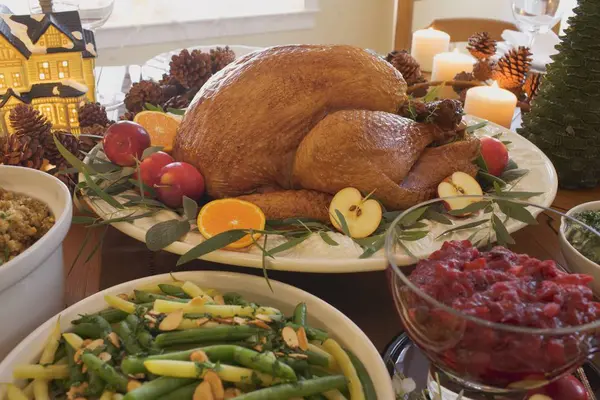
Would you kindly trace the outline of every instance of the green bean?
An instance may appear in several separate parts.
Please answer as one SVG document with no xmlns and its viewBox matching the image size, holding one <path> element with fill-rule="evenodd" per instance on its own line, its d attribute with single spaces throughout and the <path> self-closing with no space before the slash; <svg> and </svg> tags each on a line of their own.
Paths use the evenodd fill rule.
<svg viewBox="0 0 600 400">
<path fill-rule="evenodd" d="M 90 339 L 96 339 L 104 337 L 104 333 L 101 327 L 95 324 L 87 322 L 83 322 L 73 326 L 73 332 L 79 336 L 85 339 L 89 338 Z"/>
<path fill-rule="evenodd" d="M 187 386 L 196 381 L 195 379 L 190 379 L 166 377 L 160 377 L 152 381 L 146 383 L 124 396 L 123 400 L 152 400 L 162 398 L 166 395 L 180 388 Z"/>
<path fill-rule="evenodd" d="M 89 370 L 88 375 L 89 375 L 88 386 L 85 392 L 86 396 L 96 397 L 101 395 L 106 385 L 105 383 L 99 375 L 93 371 Z"/>
<path fill-rule="evenodd" d="M 304 352 L 308 357 L 307 361 L 309 364 L 316 365 L 324 367 L 329 367 L 329 359 L 323 355 L 319 353 L 309 350 L 308 350 Z"/>
<path fill-rule="evenodd" d="M 67 345 L 63 339 L 60 343 L 54 356 L 54 362 L 55 362 L 62 359 L 62 358 L 66 356 L 66 347 Z"/>
<path fill-rule="evenodd" d="M 180 388 L 168 394 L 162 396 L 161 400 L 193 400 L 193 395 L 200 381 L 196 381 L 196 382 L 186 386 Z"/>
<path fill-rule="evenodd" d="M 318 366 L 314 366 L 310 365 L 308 370 L 311 376 L 322 377 L 326 376 L 330 376 L 333 374 L 332 373 L 324 368 Z"/>
<path fill-rule="evenodd" d="M 327 332 L 317 328 L 315 328 L 308 326 L 304 326 L 308 339 L 313 340 L 317 340 L 322 342 L 326 340 L 329 336 Z M 300 328 L 302 326 L 295 323 L 288 322 L 286 325 L 291 327 L 295 329 L 296 330 Z"/>
<path fill-rule="evenodd" d="M 232 362 L 234 359 L 234 351 L 237 346 L 227 345 L 215 345 L 213 346 L 198 347 L 190 350 L 153 355 L 146 357 L 142 357 L 128 356 L 123 359 L 121 364 L 121 368 L 124 373 L 133 375 L 139 373 L 147 373 L 144 363 L 147 360 L 168 360 L 189 361 L 192 353 L 199 350 L 204 351 L 212 362 Z"/>
<path fill-rule="evenodd" d="M 299 373 L 301 373 L 308 370 L 309 369 L 309 365 L 306 360 L 302 360 L 296 359 L 289 357 L 282 357 L 277 359 L 288 365 L 295 371 Z"/>
<path fill-rule="evenodd" d="M 342 375 L 336 375 L 334 376 L 322 377 L 291 383 L 274 386 L 262 389 L 249 393 L 244 394 L 235 398 L 237 400 L 275 400 L 284 398 L 288 398 L 300 396 L 307 396 L 324 392 L 329 390 L 342 388 L 346 386 L 346 378 Z"/>
<path fill-rule="evenodd" d="M 114 330 L 123 342 L 126 350 L 128 354 L 138 354 L 144 351 L 143 350 L 130 328 L 126 321 L 122 321 L 115 325 Z"/>
<path fill-rule="evenodd" d="M 128 379 L 109 364 L 103 361 L 91 353 L 84 353 L 82 356 L 82 360 L 88 369 L 96 373 L 111 387 L 122 393 L 126 393 L 127 389 Z"/>
<path fill-rule="evenodd" d="M 180 287 L 168 284 L 158 284 L 158 286 L 162 292 L 166 294 L 167 295 L 173 296 L 184 299 L 188 299 L 190 298 Z"/>
<path fill-rule="evenodd" d="M 152 293 L 136 290 L 134 290 L 135 298 L 141 302 L 145 303 L 148 302 L 152 302 L 158 299 L 173 301 L 178 302 L 188 302 L 189 300 L 170 297 L 164 295 Z"/>
<path fill-rule="evenodd" d="M 374 385 L 368 372 L 363 364 L 357 356 L 349 350 L 345 350 L 349 357 L 356 371 L 363 388 L 363 391 L 365 396 L 365 400 L 377 400 L 377 395 L 375 390 Z"/>
<path fill-rule="evenodd" d="M 110 323 L 114 323 L 119 322 L 126 318 L 129 314 L 121 310 L 113 308 L 110 308 L 99 312 L 98 315 L 105 319 L 106 321 Z"/>
<path fill-rule="evenodd" d="M 70 381 L 70 385 L 78 384 L 85 381 L 85 376 L 82 371 L 80 366 L 75 362 L 74 357 L 76 351 L 67 342 L 66 347 L 67 359 L 69 367 Z"/>
<path fill-rule="evenodd" d="M 297 377 L 293 369 L 286 364 L 279 361 L 272 352 L 260 353 L 253 350 L 238 346 L 236 346 L 233 355 L 236 362 L 243 366 L 278 377 L 282 378 L 289 381 L 296 381 Z"/>
<path fill-rule="evenodd" d="M 131 331 L 136 333 L 140 325 L 140 320 L 137 315 L 131 314 L 125 318 L 125 322 L 128 326 Z"/>
<path fill-rule="evenodd" d="M 296 305 L 293 315 L 293 323 L 301 326 L 305 326 L 307 322 L 306 323 L 307 313 L 307 308 L 305 303 L 302 302 Z"/>
<path fill-rule="evenodd" d="M 160 350 L 156 347 L 154 342 L 154 338 L 148 331 L 144 329 L 140 329 L 136 334 L 136 338 L 140 345 L 147 351 L 152 354 L 160 352 Z"/>
<path fill-rule="evenodd" d="M 202 328 L 171 332 L 159 334 L 155 340 L 156 345 L 161 348 L 177 344 L 192 343 L 201 343 L 214 340 L 237 340 L 244 339 L 255 334 L 259 333 L 262 329 L 247 325 L 241 325 L 239 326 L 219 326 L 212 328 Z"/>
<path fill-rule="evenodd" d="M 307 397 L 306 396 L 306 400 L 327 400 L 326 397 L 320 394 L 314 394 Z"/>
<path fill-rule="evenodd" d="M 230 293 L 225 293 L 223 296 L 225 304 L 230 305 L 235 305 L 246 306 L 251 304 L 243 298 L 240 294 L 233 292 L 228 292 Z"/>
</svg>

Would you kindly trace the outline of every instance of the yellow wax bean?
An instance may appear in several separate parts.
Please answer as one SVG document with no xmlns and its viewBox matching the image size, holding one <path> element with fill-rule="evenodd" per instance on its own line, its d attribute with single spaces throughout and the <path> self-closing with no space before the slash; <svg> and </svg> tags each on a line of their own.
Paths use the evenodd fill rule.
<svg viewBox="0 0 600 400">
<path fill-rule="evenodd" d="M 187 281 L 181 287 L 184 292 L 192 298 L 201 296 L 209 298 L 207 299 L 212 302 L 214 300 L 207 293 L 195 284 L 191 282 Z"/>
<path fill-rule="evenodd" d="M 363 388 L 356 371 L 347 354 L 335 340 L 331 339 L 327 339 L 323 344 L 323 349 L 329 353 L 334 357 L 342 372 L 349 382 L 348 388 L 349 390 L 351 400 L 365 400 Z"/>
<path fill-rule="evenodd" d="M 72 348 L 76 350 L 82 347 L 83 343 L 83 339 L 81 337 L 74 333 L 65 333 L 62 335 L 65 340 Z"/>
<path fill-rule="evenodd" d="M 118 309 L 127 313 L 132 314 L 135 312 L 135 304 L 121 298 L 117 296 L 111 295 L 105 295 L 105 301 L 112 307 Z"/>
<path fill-rule="evenodd" d="M 41 356 L 39 362 L 41 364 L 48 364 L 54 362 L 54 357 L 56 352 L 58 348 L 61 335 L 60 322 L 60 318 L 58 318 L 54 328 L 48 338 Z"/>
<path fill-rule="evenodd" d="M 7 396 L 8 400 L 29 400 L 28 398 L 23 391 L 14 385 L 12 384 L 7 384 Z"/>
<path fill-rule="evenodd" d="M 14 368 L 13 371 L 13 377 L 16 379 L 43 379 L 47 380 L 62 379 L 69 377 L 69 365 L 50 365 L 46 366 L 40 365 L 22 365 Z"/>
<path fill-rule="evenodd" d="M 159 284 L 168 284 L 174 286 L 182 287 L 184 283 L 185 282 L 179 281 L 172 281 L 170 282 L 166 282 L 147 284 L 141 286 L 136 288 L 136 290 L 140 290 L 146 292 L 157 294 L 163 294 L 162 290 L 160 289 Z"/>
<path fill-rule="evenodd" d="M 33 388 L 34 396 L 35 400 L 50 400 L 49 393 L 48 381 L 40 379 L 35 379 L 33 383 Z"/>
<path fill-rule="evenodd" d="M 275 308 L 269 307 L 261 307 L 255 308 L 250 306 L 228 305 L 204 304 L 182 303 L 159 299 L 154 302 L 154 311 L 161 313 L 170 313 L 182 309 L 186 313 L 210 314 L 210 315 L 224 318 L 238 316 L 253 316 L 257 314 L 263 314 L 275 319 L 279 319 L 281 316 L 281 312 Z"/>
<path fill-rule="evenodd" d="M 311 343 L 308 344 L 308 349 L 313 352 L 318 353 L 327 358 L 329 362 L 328 364 L 328 368 L 334 371 L 340 371 L 339 367 L 336 360 L 335 359 L 332 355 L 323 349 L 319 346 Z"/>
</svg>

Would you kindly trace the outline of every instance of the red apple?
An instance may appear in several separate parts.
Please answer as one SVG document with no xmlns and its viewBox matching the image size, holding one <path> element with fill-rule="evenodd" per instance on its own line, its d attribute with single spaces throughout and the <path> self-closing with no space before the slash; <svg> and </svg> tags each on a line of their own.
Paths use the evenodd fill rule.
<svg viewBox="0 0 600 400">
<path fill-rule="evenodd" d="M 150 155 L 141 162 L 139 166 L 139 174 L 143 183 L 148 186 L 153 187 L 159 183 L 160 174 L 163 167 L 175 161 L 172 156 L 164 152 L 160 151 Z M 138 180 L 138 172 L 136 172 L 133 177 L 134 179 Z"/>
<path fill-rule="evenodd" d="M 487 166 L 489 173 L 495 176 L 499 176 L 504 172 L 509 160 L 509 155 L 506 146 L 498 139 L 486 136 L 480 139 L 481 146 L 480 150 L 483 158 Z"/>
<path fill-rule="evenodd" d="M 200 172 L 192 165 L 184 162 L 173 162 L 163 167 L 160 172 L 159 181 L 155 186 L 159 200 L 169 207 L 176 208 L 181 207 L 183 202 L 183 195 L 193 199 L 198 199 L 203 195 L 205 187 L 204 179 Z"/>
<path fill-rule="evenodd" d="M 108 127 L 103 140 L 104 151 L 109 160 L 114 163 L 121 166 L 132 166 L 136 164 L 136 160 L 141 159 L 144 150 L 150 146 L 151 142 L 150 134 L 139 124 L 129 121 L 120 121 Z"/>
<path fill-rule="evenodd" d="M 473 203 L 480 201 L 482 199 L 475 197 L 468 197 L 462 198 L 456 196 L 482 196 L 483 192 L 481 187 L 475 179 L 466 173 L 458 171 L 445 179 L 439 184 L 437 189 L 438 195 L 441 199 L 444 199 L 444 203 L 447 209 L 452 210 L 459 210 L 464 208 Z"/>
</svg>

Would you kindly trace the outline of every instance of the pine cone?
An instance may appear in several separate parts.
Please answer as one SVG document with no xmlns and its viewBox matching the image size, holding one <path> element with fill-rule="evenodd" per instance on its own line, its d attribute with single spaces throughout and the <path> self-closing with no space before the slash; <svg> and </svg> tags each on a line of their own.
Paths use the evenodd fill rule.
<svg viewBox="0 0 600 400">
<path fill-rule="evenodd" d="M 45 147 L 45 157 L 51 165 L 60 166 L 67 163 L 63 156 L 60 153 L 54 142 L 53 137 L 56 136 L 60 142 L 69 152 L 77 157 L 81 157 L 79 150 L 79 141 L 77 137 L 70 133 L 65 131 L 56 131 L 51 135 L 49 135 L 44 147 Z"/>
<path fill-rule="evenodd" d="M 12 135 L 0 137 L 0 160 L 3 164 L 7 165 L 22 166 L 35 169 L 40 169 L 43 163 L 44 155 L 44 148 L 38 139 L 25 134 L 17 135 L 12 133 Z"/>
<path fill-rule="evenodd" d="M 187 97 L 183 95 L 179 95 L 174 97 L 173 97 L 166 101 L 163 106 L 166 109 L 170 108 L 177 109 L 183 109 L 188 107 L 190 103 L 190 99 Z"/>
<path fill-rule="evenodd" d="M 61 165 L 56 167 L 48 171 L 47 172 L 63 182 L 68 188 L 71 194 L 73 194 L 76 186 L 78 182 L 78 174 L 74 173 L 66 174 L 68 173 L 60 173 L 70 167 L 65 164 Z"/>
<path fill-rule="evenodd" d="M 122 120 L 133 121 L 135 116 L 137 113 L 138 112 L 134 112 L 128 111 L 119 117 L 119 120 Z"/>
<path fill-rule="evenodd" d="M 124 102 L 128 111 L 136 113 L 140 112 L 143 110 L 146 103 L 158 106 L 161 102 L 162 96 L 162 91 L 159 84 L 150 80 L 141 80 L 140 82 L 134 83 L 125 97 Z"/>
<path fill-rule="evenodd" d="M 404 50 L 400 51 L 394 51 L 388 54 L 386 60 L 392 64 L 403 76 L 408 86 L 415 84 L 418 79 L 422 76 L 419 64 L 407 51 Z"/>
<path fill-rule="evenodd" d="M 52 125 L 45 116 L 28 104 L 20 104 L 10 111 L 10 123 L 15 132 L 16 135 L 26 135 L 37 138 L 41 140 L 50 133 Z"/>
<path fill-rule="evenodd" d="M 515 49 L 512 49 L 499 60 L 496 68 L 493 73 L 492 78 L 497 81 L 498 85 L 503 88 L 510 89 L 520 88 L 524 83 L 526 75 L 530 70 L 532 58 L 529 48 L 522 46 Z"/>
<path fill-rule="evenodd" d="M 80 136 L 79 137 L 79 149 L 82 151 L 87 153 L 103 139 L 99 139 L 92 137 L 86 135 L 98 136 L 103 137 L 106 131 L 106 127 L 99 125 L 92 125 L 94 126 L 85 127 L 83 128 Z"/>
<path fill-rule="evenodd" d="M 173 97 L 184 94 L 186 90 L 180 85 L 162 85 L 161 88 L 162 94 L 161 99 L 161 103 L 164 103 Z"/>
<path fill-rule="evenodd" d="M 462 72 L 457 74 L 454 78 L 455 81 L 461 81 L 470 82 L 475 80 L 474 74 L 466 72 Z M 468 88 L 463 86 L 453 85 L 453 89 L 459 96 L 463 92 L 467 90 Z"/>
<path fill-rule="evenodd" d="M 468 40 L 467 50 L 475 57 L 480 60 L 488 58 L 492 56 L 496 53 L 497 45 L 495 40 L 491 39 L 488 32 L 482 32 L 472 35 Z"/>
<path fill-rule="evenodd" d="M 79 124 L 81 127 L 92 126 L 98 124 L 104 126 L 110 125 L 111 121 L 108 119 L 106 110 L 104 106 L 100 105 L 100 103 L 84 103 L 81 107 L 80 105 L 78 112 Z"/>
<path fill-rule="evenodd" d="M 161 80 L 159 80 L 158 84 L 162 86 L 165 85 L 177 85 L 179 82 L 170 74 L 164 73 L 162 76 Z"/>
<path fill-rule="evenodd" d="M 228 46 L 224 46 L 226 48 L 216 47 L 216 49 L 211 49 L 210 53 L 212 65 L 212 72 L 213 74 L 219 71 L 229 64 L 235 60 L 236 56 L 234 52 Z"/>
<path fill-rule="evenodd" d="M 179 54 L 172 57 L 170 64 L 170 73 L 180 84 L 186 88 L 200 88 L 209 78 L 212 74 L 212 66 L 211 55 L 198 50 L 194 50 L 190 53 L 187 49 L 183 49 Z"/>
<path fill-rule="evenodd" d="M 527 77 L 523 86 L 523 90 L 527 96 L 527 102 L 531 103 L 532 100 L 534 100 L 538 93 L 540 88 L 540 86 L 543 80 L 543 74 L 535 72 L 530 71 L 527 75 Z"/>
<path fill-rule="evenodd" d="M 473 70 L 473 74 L 476 79 L 480 81 L 485 81 L 492 78 L 493 71 L 497 67 L 497 63 L 489 58 L 485 60 L 480 60 L 474 64 Z"/>
</svg>

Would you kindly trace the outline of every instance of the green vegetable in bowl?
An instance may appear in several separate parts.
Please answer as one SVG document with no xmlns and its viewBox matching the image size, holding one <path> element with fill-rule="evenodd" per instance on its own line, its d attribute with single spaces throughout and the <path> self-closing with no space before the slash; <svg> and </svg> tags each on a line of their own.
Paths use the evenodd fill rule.
<svg viewBox="0 0 600 400">
<path fill-rule="evenodd" d="M 220 294 L 212 289 L 203 290 L 191 282 L 172 282 L 138 288 L 130 294 L 104 296 L 109 308 L 91 315 L 84 315 L 72 322 L 72 331 L 62 335 L 58 321 L 37 364 L 16 366 L 13 372 L 15 379 L 34 380 L 22 389 L 16 384 L 9 387 L 8 400 L 31 398 L 34 392 L 49 392 L 48 399 L 83 398 L 88 400 L 219 399 L 255 399 L 298 398 L 347 400 L 343 393 L 350 393 L 352 400 L 375 400 L 372 382 L 360 360 L 342 347 L 326 331 L 309 326 L 307 306 L 301 302 L 288 318 L 275 308 L 256 304 L 235 293 Z"/>
<path fill-rule="evenodd" d="M 567 228 L 564 235 L 574 248 L 591 261 L 600 265 L 600 237 L 599 237 L 579 224 L 572 223 L 568 223 Z M 588 210 L 583 212 L 575 213 L 572 217 L 596 230 L 598 232 L 600 232 L 600 210 Z"/>
</svg>

